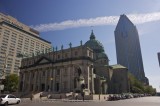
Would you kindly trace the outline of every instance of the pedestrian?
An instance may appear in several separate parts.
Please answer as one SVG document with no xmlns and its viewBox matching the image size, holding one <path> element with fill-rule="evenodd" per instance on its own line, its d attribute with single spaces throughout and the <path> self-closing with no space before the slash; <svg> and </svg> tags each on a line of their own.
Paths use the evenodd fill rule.
<svg viewBox="0 0 160 106">
<path fill-rule="evenodd" d="M 77 101 L 78 97 L 77 94 L 75 98 Z"/>
<path fill-rule="evenodd" d="M 51 95 L 49 93 L 47 96 L 47 99 L 50 99 L 51 97 Z"/>
<path fill-rule="evenodd" d="M 84 98 L 85 94 L 83 91 L 81 94 L 83 100 L 84 102 Z"/>
<path fill-rule="evenodd" d="M 40 100 L 42 97 L 42 93 L 40 93 Z"/>
<path fill-rule="evenodd" d="M 31 102 L 33 98 L 33 92 L 30 97 Z"/>
</svg>

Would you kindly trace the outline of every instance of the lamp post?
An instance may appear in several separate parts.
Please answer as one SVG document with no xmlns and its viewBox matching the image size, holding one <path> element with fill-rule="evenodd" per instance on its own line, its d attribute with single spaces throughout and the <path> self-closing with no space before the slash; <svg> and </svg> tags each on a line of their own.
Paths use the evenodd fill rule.
<svg viewBox="0 0 160 106">
<path fill-rule="evenodd" d="M 101 89 L 101 79 L 99 75 L 99 99 L 100 101 Z"/>
<path fill-rule="evenodd" d="M 51 82 L 50 87 L 50 92 L 48 93 L 51 93 L 53 88 L 52 89 L 53 83 L 53 79 L 55 78 L 51 77 L 50 78 L 50 84 Z"/>
<path fill-rule="evenodd" d="M 101 77 L 99 75 L 99 101 L 100 99 L 100 95 L 101 95 L 103 91 L 102 92 L 103 84 L 106 80 L 104 77 L 105 76 Z"/>
<path fill-rule="evenodd" d="M 131 89 L 130 78 L 128 76 L 128 90 L 130 94 Z"/>
</svg>

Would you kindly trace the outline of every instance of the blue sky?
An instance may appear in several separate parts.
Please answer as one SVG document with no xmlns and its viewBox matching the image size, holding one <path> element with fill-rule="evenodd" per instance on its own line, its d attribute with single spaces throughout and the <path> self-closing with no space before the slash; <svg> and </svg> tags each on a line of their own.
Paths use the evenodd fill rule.
<svg viewBox="0 0 160 106">
<path fill-rule="evenodd" d="M 8 14 L 18 19 L 20 22 L 38 29 L 41 33 L 41 37 L 47 40 L 51 41 L 53 46 L 58 46 L 59 49 L 63 43 L 64 48 L 68 48 L 71 41 L 74 46 L 80 45 L 80 39 L 84 43 L 88 40 L 92 29 L 93 29 L 97 39 L 103 44 L 105 48 L 105 52 L 106 52 L 110 60 L 110 64 L 116 64 L 116 51 L 115 46 L 114 31 L 118 20 L 118 16 L 122 14 L 126 14 L 133 22 L 136 26 L 138 30 L 140 39 L 141 48 L 143 60 L 145 74 L 149 79 L 150 84 L 158 90 L 156 91 L 160 91 L 160 69 L 157 56 L 157 52 L 160 52 L 160 47 L 157 45 L 160 45 L 160 29 L 159 31 L 160 25 L 160 0 L 0 0 L 0 12 Z M 105 24 L 101 23 L 105 20 Z M 94 26 L 92 28 L 89 26 Z"/>
</svg>

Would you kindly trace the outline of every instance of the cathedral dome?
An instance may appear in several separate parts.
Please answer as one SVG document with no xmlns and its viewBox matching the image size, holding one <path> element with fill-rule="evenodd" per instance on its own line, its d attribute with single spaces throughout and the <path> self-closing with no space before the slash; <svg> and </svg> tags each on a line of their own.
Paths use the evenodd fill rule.
<svg viewBox="0 0 160 106">
<path fill-rule="evenodd" d="M 104 52 L 104 48 L 102 44 L 97 40 L 95 38 L 95 34 L 94 36 L 93 29 L 90 36 L 90 40 L 85 43 L 85 46 L 87 46 L 92 49 L 93 49 L 93 51 L 98 53 L 99 52 Z"/>
<path fill-rule="evenodd" d="M 103 58 L 108 60 L 108 56 L 103 52 L 99 53 L 98 53 L 97 57 L 98 59 L 102 59 Z"/>
</svg>

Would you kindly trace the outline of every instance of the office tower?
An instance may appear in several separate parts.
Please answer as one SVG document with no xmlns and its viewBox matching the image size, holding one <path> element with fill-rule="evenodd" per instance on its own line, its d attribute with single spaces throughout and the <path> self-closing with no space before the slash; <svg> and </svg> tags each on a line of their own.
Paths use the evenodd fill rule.
<svg viewBox="0 0 160 106">
<path fill-rule="evenodd" d="M 128 19 L 126 15 L 121 15 L 115 30 L 115 39 L 116 47 L 117 59 L 117 63 L 122 65 L 128 68 L 129 73 L 130 72 L 138 79 L 142 82 L 146 83 L 147 84 L 148 82 L 146 77 L 145 76 L 143 65 L 142 57 L 141 52 L 139 37 L 137 29 L 135 25 Z"/>
<path fill-rule="evenodd" d="M 39 32 L 20 22 L 16 19 L 8 15 L 7 15 L 0 13 L 0 74 L 2 78 L 3 71 L 4 72 L 6 76 L 6 74 L 14 73 L 18 74 L 19 68 L 21 63 L 21 59 L 16 57 L 18 53 L 32 54 L 37 51 L 43 50 L 51 47 L 51 43 L 39 37 Z"/>
<path fill-rule="evenodd" d="M 158 58 L 159 64 L 160 66 L 160 51 L 158 54 Z"/>
</svg>

